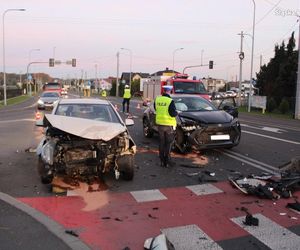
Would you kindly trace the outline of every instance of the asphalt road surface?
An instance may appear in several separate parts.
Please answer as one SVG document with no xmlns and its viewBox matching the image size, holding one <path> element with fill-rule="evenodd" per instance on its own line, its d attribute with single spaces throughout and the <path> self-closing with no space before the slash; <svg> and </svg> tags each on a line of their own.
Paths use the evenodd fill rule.
<svg viewBox="0 0 300 250">
<path fill-rule="evenodd" d="M 130 208 L 133 213 L 140 213 L 142 207 L 131 204 L 132 200 L 126 196 L 130 191 L 134 197 L 135 192 L 150 190 L 162 190 L 169 200 L 176 197 L 176 202 L 166 206 L 166 211 L 172 209 L 184 211 L 192 208 L 198 210 L 203 205 L 193 202 L 184 195 L 183 187 L 202 185 L 204 179 L 211 179 L 206 173 L 214 173 L 214 186 L 205 186 L 205 188 L 216 188 L 222 191 L 218 195 L 219 202 L 224 202 L 223 209 L 229 211 L 227 216 L 236 218 L 235 224 L 239 224 L 241 219 L 234 210 L 239 210 L 233 204 L 238 201 L 251 202 L 250 208 L 257 199 L 252 197 L 229 195 L 233 188 L 227 185 L 228 176 L 235 172 L 239 172 L 243 175 L 278 172 L 278 167 L 286 163 L 296 156 L 300 154 L 300 121 L 294 120 L 284 120 L 243 113 L 239 115 L 242 126 L 242 136 L 241 143 L 236 147 L 230 150 L 206 150 L 185 155 L 173 154 L 176 165 L 168 169 L 160 167 L 157 149 L 158 145 L 158 135 L 150 139 L 143 137 L 142 128 L 142 115 L 144 108 L 140 106 L 141 100 L 132 100 L 130 110 L 135 122 L 134 126 L 128 128 L 137 145 L 137 154 L 135 160 L 135 175 L 134 180 L 129 182 L 115 179 L 113 174 L 105 176 L 105 182 L 106 190 L 100 195 L 110 196 L 112 200 L 117 199 L 124 200 L 119 210 L 114 207 L 110 211 L 118 211 L 118 215 L 114 219 L 118 222 L 117 218 L 122 221 L 127 215 L 123 213 Z M 51 191 L 51 186 L 41 185 L 36 169 L 37 159 L 34 151 L 42 135 L 43 129 L 34 125 L 35 105 L 37 99 L 33 98 L 25 103 L 0 110 L 0 190 L 26 203 L 47 214 L 62 224 L 71 222 L 63 218 L 63 211 L 59 214 L 50 212 L 55 198 L 55 212 L 61 201 L 61 209 L 70 208 L 68 204 L 72 204 L 72 210 L 74 214 L 83 208 L 82 202 L 69 197 L 59 200 Z M 130 220 L 135 230 L 139 230 L 138 226 L 143 227 L 143 222 L 149 229 L 140 232 L 140 237 L 159 235 L 159 230 L 166 230 L 166 224 L 177 228 L 184 235 L 188 232 L 197 235 L 200 231 L 206 232 L 205 236 L 216 248 L 221 247 L 225 249 L 241 249 L 231 247 L 237 243 L 245 249 L 277 249 L 270 243 L 266 242 L 251 232 L 247 234 L 239 232 L 225 237 L 219 235 L 210 227 L 217 228 L 219 224 L 207 214 L 206 218 L 211 225 L 204 230 L 205 224 L 202 228 L 191 226 L 182 229 L 178 226 L 195 225 L 197 220 L 194 215 L 187 221 L 176 219 L 177 223 L 162 220 L 163 225 L 148 225 L 146 221 L 142 219 L 136 224 L 134 219 Z M 103 242 L 99 241 L 96 235 L 92 234 L 88 236 L 84 235 L 81 237 L 94 249 L 110 249 L 103 246 L 109 246 L 111 241 Z M 150 201 L 149 205 L 142 208 L 150 211 L 147 215 L 151 222 L 155 221 L 152 217 L 158 216 L 163 213 L 164 209 L 158 210 L 159 205 Z M 295 220 L 291 224 L 284 222 L 285 227 L 290 228 L 286 233 L 293 232 L 291 240 L 297 243 L 297 235 L 299 241 L 299 222 Z M 142 239 L 138 239 L 132 235 L 134 240 L 129 240 L 130 236 L 126 234 L 127 240 L 121 241 L 122 245 L 114 245 L 119 248 L 131 245 L 132 249 L 141 246 Z M 102 234 L 100 222 L 92 221 L 84 226 Z M 276 228 L 267 216 L 257 214 L 261 221 Z M 121 109 L 121 99 L 109 98 L 114 105 Z M 101 216 L 113 218 L 116 214 L 101 211 Z M 107 239 L 115 240 L 109 233 L 113 234 L 113 229 L 105 233 Z M 74 226 L 75 227 L 88 220 L 81 218 Z M 256 203 L 272 205 L 272 201 L 260 201 Z M 95 216 L 94 211 L 100 211 L 98 206 L 89 216 Z M 281 220 L 272 214 L 278 224 Z M 220 222 L 220 226 L 229 226 L 224 222 Z M 116 224 L 106 226 L 110 228 L 115 228 Z M 167 233 L 173 238 L 171 229 Z M 121 234 L 125 234 L 122 230 L 118 227 Z M 207 207 L 205 211 L 215 208 Z M 129 226 L 128 222 L 122 224 Z M 210 201 L 205 200 L 209 205 Z M 95 225 L 100 226 L 95 229 Z M 120 115 L 125 118 L 124 114 Z M 178 196 L 174 195 L 178 192 Z"/>
</svg>

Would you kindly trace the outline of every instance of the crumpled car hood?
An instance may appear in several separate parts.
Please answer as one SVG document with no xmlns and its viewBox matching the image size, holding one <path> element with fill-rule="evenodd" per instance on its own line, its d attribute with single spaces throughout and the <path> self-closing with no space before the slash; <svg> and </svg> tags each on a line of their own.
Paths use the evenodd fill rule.
<svg viewBox="0 0 300 250">
<path fill-rule="evenodd" d="M 51 125 L 53 127 L 74 135 L 87 139 L 96 140 L 101 140 L 108 141 L 112 139 L 123 132 L 127 131 L 126 127 L 121 124 L 117 123 L 112 123 L 87 119 L 55 115 L 49 114 L 44 115 L 48 121 Z"/>
<path fill-rule="evenodd" d="M 198 111 L 200 112 L 183 112 L 179 114 L 180 117 L 187 118 L 203 123 L 208 124 L 226 123 L 230 123 L 233 119 L 233 117 L 224 111 L 214 111 L 204 112 Z"/>
</svg>

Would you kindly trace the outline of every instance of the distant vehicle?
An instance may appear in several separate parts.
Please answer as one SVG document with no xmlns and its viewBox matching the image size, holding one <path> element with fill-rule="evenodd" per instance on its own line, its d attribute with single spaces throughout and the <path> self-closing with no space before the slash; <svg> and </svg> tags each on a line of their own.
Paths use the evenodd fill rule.
<svg viewBox="0 0 300 250">
<path fill-rule="evenodd" d="M 236 97 L 237 95 L 238 94 L 234 91 L 226 91 L 225 94 L 226 97 Z"/>
<path fill-rule="evenodd" d="M 53 91 L 45 91 L 43 92 L 42 92 L 38 100 L 37 104 L 37 108 L 40 109 L 52 109 L 57 101 L 59 100 L 61 96 L 60 96 L 59 92 Z"/>
<path fill-rule="evenodd" d="M 155 76 L 147 82 L 144 83 L 143 88 L 143 94 L 144 100 L 154 100 L 156 96 L 161 95 L 163 92 L 163 86 L 165 85 L 169 85 L 173 86 L 172 94 L 176 95 L 177 94 L 189 94 L 198 95 L 203 97 L 208 100 L 210 100 L 210 96 L 201 80 L 189 79 L 188 75 L 186 74 L 177 74 L 173 76 L 165 76 L 164 80 Z"/>
<path fill-rule="evenodd" d="M 211 97 L 211 99 L 220 98 L 224 97 L 223 93 L 219 92 L 212 92 Z"/>
<path fill-rule="evenodd" d="M 63 95 L 67 95 L 68 93 L 67 89 L 65 87 L 63 88 L 62 89 L 61 94 Z"/>
<path fill-rule="evenodd" d="M 60 83 L 56 82 L 49 82 L 43 85 L 43 91 L 55 91 L 60 93 L 58 94 L 63 94 L 61 93 L 62 91 L 62 85 Z"/>
<path fill-rule="evenodd" d="M 226 148 L 231 148 L 239 144 L 241 137 L 241 127 L 238 118 L 233 116 L 224 110 L 226 105 L 222 107 L 220 106 L 221 111 L 209 101 L 199 96 L 191 95 L 172 95 L 172 99 L 174 100 L 176 108 L 180 112 L 177 117 L 177 123 L 175 141 L 175 148 L 183 154 L 191 149 L 195 149 L 199 150 L 203 149 Z M 153 136 L 154 132 L 157 132 L 157 126 L 155 122 L 155 118 L 156 114 L 154 108 L 153 101 L 148 108 L 144 111 L 143 118 L 143 128 L 144 136 L 148 138 Z"/>
<path fill-rule="evenodd" d="M 132 119 L 126 119 L 124 123 L 118 113 L 110 102 L 106 100 L 94 99 L 83 99 L 61 99 L 50 114 L 45 114 L 43 122 L 40 126 L 46 127 L 45 134 L 37 148 L 38 162 L 38 168 L 41 180 L 45 184 L 51 183 L 54 177 L 59 176 L 66 177 L 75 181 L 79 180 L 88 182 L 95 177 L 100 177 L 109 172 L 114 172 L 116 180 L 120 176 L 127 180 L 132 180 L 134 176 L 134 156 L 136 152 L 136 146 L 130 135 L 126 126 L 135 124 Z"/>
</svg>

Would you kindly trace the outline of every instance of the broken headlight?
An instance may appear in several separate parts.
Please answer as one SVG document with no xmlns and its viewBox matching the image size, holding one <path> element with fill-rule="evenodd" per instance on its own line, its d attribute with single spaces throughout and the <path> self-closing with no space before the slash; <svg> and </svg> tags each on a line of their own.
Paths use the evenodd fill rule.
<svg viewBox="0 0 300 250">
<path fill-rule="evenodd" d="M 184 131 L 192 131 L 196 129 L 197 127 L 197 123 L 193 120 L 187 118 L 181 117 L 180 118 L 181 122 L 181 126 Z"/>
<path fill-rule="evenodd" d="M 54 151 L 56 143 L 52 141 L 50 141 L 46 143 L 42 148 L 41 156 L 44 162 L 50 165 L 53 165 L 54 157 Z"/>
</svg>

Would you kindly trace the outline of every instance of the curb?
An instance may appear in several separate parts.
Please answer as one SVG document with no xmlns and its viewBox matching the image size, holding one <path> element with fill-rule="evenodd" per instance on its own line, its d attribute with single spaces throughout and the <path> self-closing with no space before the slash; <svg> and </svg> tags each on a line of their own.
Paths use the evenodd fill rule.
<svg viewBox="0 0 300 250">
<path fill-rule="evenodd" d="M 0 199 L 5 202 L 18 209 L 24 212 L 46 227 L 51 233 L 61 240 L 68 246 L 72 249 L 77 250 L 90 250 L 90 248 L 78 238 L 72 236 L 65 233 L 65 228 L 40 212 L 29 206 L 4 193 L 0 192 Z"/>
</svg>

